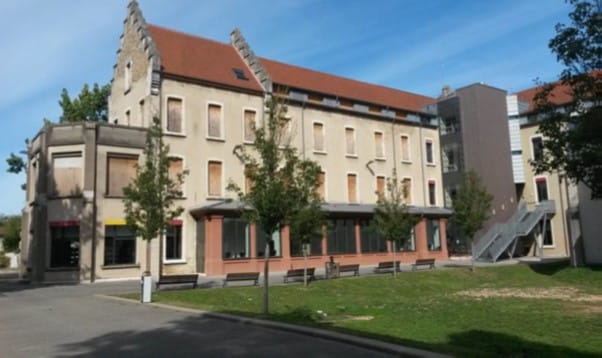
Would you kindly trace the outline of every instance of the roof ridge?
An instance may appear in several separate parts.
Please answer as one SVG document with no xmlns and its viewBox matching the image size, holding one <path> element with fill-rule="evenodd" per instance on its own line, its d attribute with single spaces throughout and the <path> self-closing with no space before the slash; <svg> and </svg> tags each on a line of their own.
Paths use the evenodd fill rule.
<svg viewBox="0 0 602 358">
<path fill-rule="evenodd" d="M 231 47 L 231 44 L 208 38 L 204 37 L 198 35 L 176 30 L 162 26 L 150 23 L 147 23 L 147 26 L 156 28 L 161 30 L 166 31 L 185 36 L 199 39 L 223 46 L 227 47 Z"/>
</svg>

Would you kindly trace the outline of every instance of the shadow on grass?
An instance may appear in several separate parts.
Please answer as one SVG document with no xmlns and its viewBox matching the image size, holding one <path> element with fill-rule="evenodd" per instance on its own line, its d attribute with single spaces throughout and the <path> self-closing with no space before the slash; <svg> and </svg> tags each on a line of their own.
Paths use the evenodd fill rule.
<svg viewBox="0 0 602 358">
<path fill-rule="evenodd" d="M 600 357 L 602 353 L 602 346 L 599 352 L 594 353 L 577 350 L 572 348 L 530 341 L 517 336 L 494 332 L 479 330 L 470 330 L 449 335 L 446 343 L 433 343 L 402 338 L 335 326 L 324 317 L 304 306 L 285 313 L 270 314 L 268 319 L 281 322 L 304 325 L 359 336 L 365 337 L 409 347 L 459 356 L 518 357 L 530 357 L 534 356 L 557 357 Z M 245 312 L 228 311 L 222 313 L 244 316 L 250 316 Z M 261 315 L 254 315 L 255 318 L 267 318 Z"/>
<path fill-rule="evenodd" d="M 568 261 L 564 260 L 560 261 L 544 262 L 529 263 L 527 264 L 531 270 L 539 274 L 552 276 L 562 271 L 567 270 L 572 270 L 573 268 Z M 584 270 L 588 270 L 598 272 L 602 272 L 602 265 L 596 265 L 592 266 L 581 267 L 580 269 Z"/>
</svg>

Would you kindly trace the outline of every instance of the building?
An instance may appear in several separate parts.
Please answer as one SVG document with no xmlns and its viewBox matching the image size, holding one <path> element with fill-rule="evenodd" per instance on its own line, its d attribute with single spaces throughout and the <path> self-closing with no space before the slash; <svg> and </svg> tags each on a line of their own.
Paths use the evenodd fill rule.
<svg viewBox="0 0 602 358">
<path fill-rule="evenodd" d="M 477 83 L 452 91 L 446 86 L 436 104 L 438 114 L 440 118 L 441 164 L 445 202 L 446 207 L 451 208 L 453 199 L 464 180 L 464 174 L 471 169 L 478 174 L 487 190 L 493 196 L 491 216 L 476 236 L 480 237 L 496 224 L 507 221 L 514 213 L 517 207 L 516 193 L 512 178 L 512 164 L 509 156 L 510 144 L 507 134 L 508 124 L 505 101 L 506 91 L 482 84 Z M 452 226 L 449 232 L 449 250 L 453 253 L 469 253 L 471 248 L 466 246 Z"/>
<path fill-rule="evenodd" d="M 22 273 L 38 281 L 78 280 L 83 281 L 118 278 L 139 277 L 145 265 L 144 244 L 125 224 L 121 192 L 135 174 L 135 164 L 140 162 L 145 132 L 153 117 L 160 117 L 171 152 L 170 172 L 189 170 L 183 189 L 184 197 L 177 203 L 186 209 L 181 217 L 173 221 L 165 236 L 151 243 L 153 274 L 198 273 L 208 275 L 222 275 L 229 272 L 260 271 L 266 238 L 255 224 L 240 219 L 237 205 L 225 188 L 229 180 L 245 185 L 244 170 L 235 150 L 236 145 L 252 145 L 254 124 L 261 125 L 266 97 L 273 96 L 286 100 L 288 104 L 290 142 L 306 157 L 317 161 L 322 167 L 320 192 L 331 224 L 324 237 L 312 243 L 309 265 L 321 268 L 331 255 L 339 262 L 369 265 L 388 260 L 392 248 L 368 229 L 378 193 L 384 191 L 385 179 L 395 169 L 408 190 L 406 199 L 411 211 L 421 218 L 408 245 L 400 249 L 399 259 L 406 261 L 424 257 L 447 259 L 446 222 L 452 211 L 444 208 L 438 129 L 435 115 L 425 112 L 425 106 L 433 102 L 432 98 L 344 78 L 257 57 L 238 29 L 231 32 L 231 43 L 222 43 L 147 24 L 135 0 L 129 4 L 113 76 L 109 109 L 110 123 L 85 123 L 66 125 L 46 125 L 30 143 L 27 191 L 28 206 L 25 210 L 24 223 L 27 234 L 22 243 L 23 258 Z M 304 266 L 300 248 L 290 242 L 288 229 L 284 228 L 274 239 L 272 271 L 280 271 Z"/>
</svg>

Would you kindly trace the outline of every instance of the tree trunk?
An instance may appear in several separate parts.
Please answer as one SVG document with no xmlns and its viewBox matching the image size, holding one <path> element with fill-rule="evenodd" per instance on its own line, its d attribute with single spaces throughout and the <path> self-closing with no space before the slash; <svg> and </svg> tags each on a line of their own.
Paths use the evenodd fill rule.
<svg viewBox="0 0 602 358">
<path fill-rule="evenodd" d="M 305 249 L 305 247 L 303 247 L 304 265 L 304 287 L 307 287 L 307 252 Z"/>
<path fill-rule="evenodd" d="M 269 299 L 268 295 L 269 289 L 269 267 L 270 249 L 269 240 L 266 240 L 264 267 L 264 281 L 263 304 L 263 312 L 264 316 L 269 314 Z"/>
<path fill-rule="evenodd" d="M 396 277 L 396 273 L 397 269 L 396 264 L 396 241 L 394 240 L 392 241 L 392 245 L 393 251 L 392 249 L 393 263 L 393 275 L 395 279 Z"/>
<path fill-rule="evenodd" d="M 145 272 L 142 274 L 145 276 L 150 276 L 151 274 L 151 240 L 146 240 L 146 262 L 145 267 L 146 265 Z"/>
</svg>

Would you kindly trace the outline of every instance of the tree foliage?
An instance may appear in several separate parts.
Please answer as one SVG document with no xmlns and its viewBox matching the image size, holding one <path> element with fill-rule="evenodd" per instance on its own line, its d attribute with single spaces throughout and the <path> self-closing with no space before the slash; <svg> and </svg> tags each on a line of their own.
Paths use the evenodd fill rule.
<svg viewBox="0 0 602 358">
<path fill-rule="evenodd" d="M 21 227 L 21 216 L 17 215 L 4 217 L 0 223 L 4 230 L 3 247 L 5 252 L 13 252 L 19 250 Z"/>
<path fill-rule="evenodd" d="M 454 212 L 452 217 L 453 221 L 460 231 L 464 240 L 468 242 L 472 242 L 477 231 L 483 228 L 485 221 L 490 217 L 491 207 L 493 196 L 487 192 L 486 188 L 481 182 L 479 175 L 474 170 L 468 170 L 465 174 L 462 186 L 458 190 L 457 195 L 452 204 Z"/>
<path fill-rule="evenodd" d="M 278 232 L 286 225 L 290 225 L 291 229 L 300 240 L 308 242 L 315 233 L 315 224 L 319 219 L 319 199 L 316 193 L 320 168 L 318 164 L 310 160 L 300 159 L 296 149 L 290 145 L 290 135 L 287 130 L 289 120 L 286 116 L 287 107 L 276 99 L 267 100 L 267 116 L 262 126 L 258 126 L 254 129 L 255 135 L 254 145 L 249 147 L 237 146 L 235 151 L 244 165 L 246 178 L 253 186 L 246 193 L 237 183 L 229 182 L 228 189 L 239 197 L 242 214 L 249 222 L 255 222 L 262 227 L 267 237 L 271 238 L 274 233 Z M 268 314 L 268 284 L 270 247 L 272 243 L 268 240 L 266 244 L 264 270 L 265 283 L 264 290 L 264 313 Z"/>
<path fill-rule="evenodd" d="M 6 160 L 8 166 L 7 170 L 10 174 L 11 173 L 17 174 L 25 170 L 26 166 L 26 165 L 22 157 L 14 154 L 15 153 L 11 153 L 9 157 Z"/>
<path fill-rule="evenodd" d="M 150 274 L 150 241 L 163 235 L 169 222 L 177 217 L 183 212 L 183 208 L 175 205 L 175 201 L 182 196 L 181 188 L 186 172 L 179 173 L 176 177 L 169 177 L 169 146 L 163 142 L 163 135 L 160 120 L 155 117 L 152 126 L 148 129 L 145 147 L 143 152 L 144 164 L 137 167 L 136 176 L 131 184 L 124 189 L 124 200 L 126 221 L 143 240 L 147 241 L 147 248 L 146 273 Z"/>
<path fill-rule="evenodd" d="M 391 177 L 387 179 L 386 192 L 379 197 L 374 213 L 374 222 L 372 229 L 381 236 L 392 244 L 393 261 L 395 262 L 395 253 L 399 247 L 403 247 L 407 241 L 411 238 L 413 228 L 419 221 L 418 217 L 410 213 L 404 199 L 406 189 L 397 177 L 396 171 L 394 169 Z M 396 270 L 394 268 L 394 275 Z"/>
<path fill-rule="evenodd" d="M 110 88 L 109 84 L 101 86 L 96 83 L 91 88 L 85 84 L 77 97 L 71 98 L 67 90 L 63 89 L 60 97 L 59 104 L 62 110 L 62 114 L 59 119 L 59 123 L 69 123 L 85 121 L 104 122 L 108 121 L 108 98 L 110 94 Z"/>
<path fill-rule="evenodd" d="M 581 182 L 591 189 L 593 199 L 602 198 L 602 2 L 598 0 L 589 1 L 575 0 L 567 0 L 574 7 L 569 16 L 571 20 L 571 25 L 556 24 L 556 35 L 549 43 L 549 47 L 565 67 L 557 82 L 544 85 L 535 97 L 536 109 L 541 120 L 539 131 L 545 137 L 543 159 L 531 163 L 537 173 L 549 171 L 557 171 L 577 182 Z M 571 98 L 570 103 L 559 106 L 557 96 L 563 92 Z"/>
</svg>

